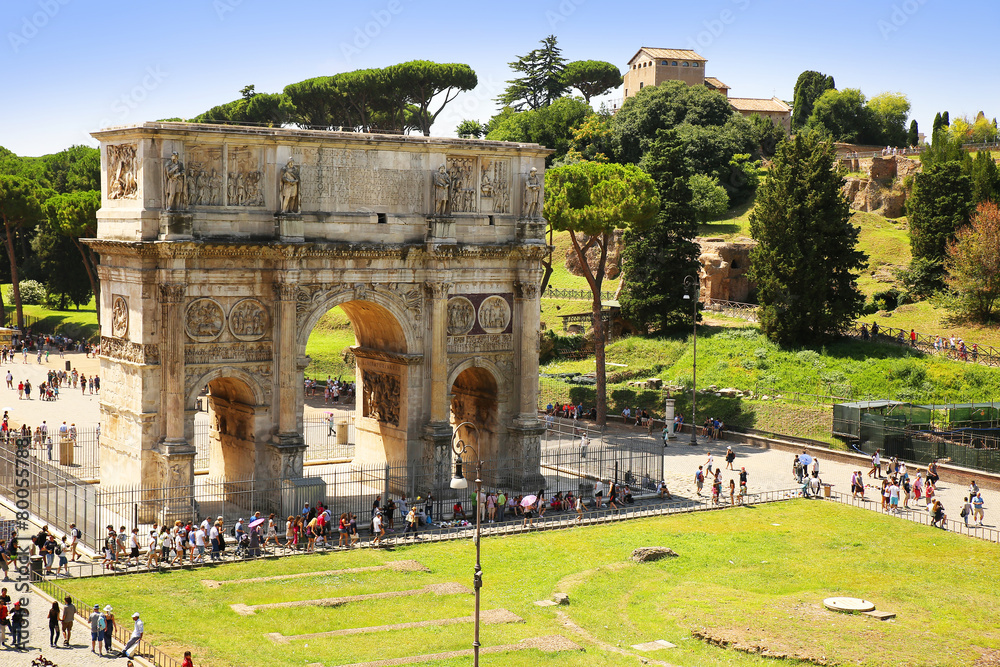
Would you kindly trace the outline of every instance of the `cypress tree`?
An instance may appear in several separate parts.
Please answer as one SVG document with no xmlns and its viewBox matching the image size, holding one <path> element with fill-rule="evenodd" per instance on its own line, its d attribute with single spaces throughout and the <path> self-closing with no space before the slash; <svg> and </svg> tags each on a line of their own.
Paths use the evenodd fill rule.
<svg viewBox="0 0 1000 667">
<path fill-rule="evenodd" d="M 762 332 L 772 340 L 781 344 L 811 344 L 838 334 L 860 314 L 864 299 L 856 283 L 860 270 L 866 266 L 867 256 L 856 249 L 860 230 L 851 224 L 849 204 L 841 193 L 842 179 L 833 168 L 835 153 L 832 144 L 823 142 L 814 134 L 800 135 L 792 142 L 783 142 L 773 160 L 770 174 L 758 190 L 755 209 L 750 217 L 751 235 L 759 244 L 751 250 L 749 279 L 757 284 Z"/>
</svg>

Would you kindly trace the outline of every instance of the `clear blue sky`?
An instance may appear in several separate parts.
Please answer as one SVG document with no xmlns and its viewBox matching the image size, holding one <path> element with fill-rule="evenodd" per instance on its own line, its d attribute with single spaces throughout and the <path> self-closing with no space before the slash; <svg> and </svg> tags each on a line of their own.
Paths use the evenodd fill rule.
<svg viewBox="0 0 1000 667">
<path fill-rule="evenodd" d="M 639 47 L 694 48 L 708 59 L 706 74 L 723 80 L 738 97 L 779 97 L 790 101 L 795 80 L 804 68 L 834 75 L 838 88 L 857 87 L 870 97 L 886 90 L 908 94 L 914 115 L 924 132 L 937 111 L 947 109 L 952 117 L 984 111 L 989 117 L 1000 116 L 996 78 L 988 69 L 995 60 L 991 38 L 977 36 L 977 30 L 995 25 L 993 4 L 978 0 L 956 6 L 939 0 L 728 0 L 607 2 L 600 0 L 543 0 L 494 3 L 405 0 L 342 2 L 311 0 L 176 0 L 169 2 L 134 0 L 3 0 L 0 10 L 3 103 L 0 107 L 0 144 L 22 155 L 41 155 L 91 140 L 88 133 L 98 127 L 172 117 L 191 117 L 213 106 L 237 98 L 243 85 L 254 84 L 260 92 L 279 92 L 286 84 L 311 77 L 417 59 L 469 63 L 479 75 L 480 88 L 459 98 L 434 127 L 434 134 L 452 135 L 459 119 L 486 120 L 496 111 L 492 101 L 511 74 L 506 63 L 534 48 L 545 35 L 555 33 L 567 59 L 606 59 L 622 68 Z"/>
</svg>

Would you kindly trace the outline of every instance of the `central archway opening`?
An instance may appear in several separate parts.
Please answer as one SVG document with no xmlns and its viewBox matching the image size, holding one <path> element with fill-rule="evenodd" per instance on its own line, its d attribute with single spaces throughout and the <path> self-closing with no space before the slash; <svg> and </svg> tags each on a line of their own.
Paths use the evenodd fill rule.
<svg viewBox="0 0 1000 667">
<path fill-rule="evenodd" d="M 209 474 L 214 477 L 223 477 L 227 479 L 245 479 L 254 475 L 257 461 L 256 426 L 256 401 L 250 387 L 242 380 L 231 377 L 219 377 L 209 381 L 207 387 L 207 405 L 209 428 Z"/>
<path fill-rule="evenodd" d="M 410 369 L 407 359 L 407 340 L 402 326 L 394 314 L 378 303 L 359 299 L 342 303 L 330 309 L 317 319 L 310 331 L 305 347 L 308 364 L 304 369 L 303 400 L 303 433 L 306 440 L 306 460 L 350 456 L 356 464 L 405 460 L 407 452 L 407 387 L 410 380 Z"/>
<path fill-rule="evenodd" d="M 473 367 L 462 371 L 456 378 L 451 388 L 451 421 L 453 429 L 464 422 L 471 422 L 479 428 L 479 439 L 478 444 L 471 428 L 466 426 L 458 429 L 458 436 L 467 442 L 477 445 L 482 459 L 496 461 L 502 457 L 499 447 L 498 433 L 499 415 L 498 385 L 492 373 L 485 368 Z"/>
</svg>

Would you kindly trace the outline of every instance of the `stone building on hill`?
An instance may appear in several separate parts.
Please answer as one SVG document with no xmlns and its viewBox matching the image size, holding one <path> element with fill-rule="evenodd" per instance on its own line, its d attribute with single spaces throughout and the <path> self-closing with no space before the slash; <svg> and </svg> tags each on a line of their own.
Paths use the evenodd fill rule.
<svg viewBox="0 0 1000 667">
<path fill-rule="evenodd" d="M 737 111 L 745 116 L 756 114 L 783 128 L 786 134 L 790 134 L 791 114 L 792 107 L 776 97 L 768 99 L 744 98 L 729 98 L 730 105 Z"/>
<path fill-rule="evenodd" d="M 702 85 L 718 92 L 728 98 L 733 109 L 746 116 L 756 114 L 768 119 L 790 134 L 791 106 L 776 97 L 766 99 L 729 97 L 730 87 L 717 78 L 705 75 L 707 60 L 693 50 L 641 47 L 629 61 L 623 84 L 623 102 L 648 86 L 656 86 L 668 81 L 682 80 L 689 85 Z"/>
</svg>

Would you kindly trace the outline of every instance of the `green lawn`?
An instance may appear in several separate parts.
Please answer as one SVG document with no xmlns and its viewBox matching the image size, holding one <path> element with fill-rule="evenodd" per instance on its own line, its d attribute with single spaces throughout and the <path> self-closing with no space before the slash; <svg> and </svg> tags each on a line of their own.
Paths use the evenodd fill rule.
<svg viewBox="0 0 1000 667">
<path fill-rule="evenodd" d="M 344 349 L 357 343 L 349 320 L 343 310 L 338 307 L 332 309 L 322 316 L 313 329 L 307 342 L 306 354 L 312 359 L 305 371 L 306 377 L 324 380 L 328 375 L 350 381 L 354 381 L 355 371 L 354 363 L 345 364 L 342 355 Z"/>
<path fill-rule="evenodd" d="M 98 333 L 96 307 L 95 301 L 92 297 L 89 302 L 78 309 L 73 304 L 65 310 L 54 309 L 41 305 L 23 305 L 22 309 L 26 320 L 26 326 L 30 326 L 34 332 L 63 334 L 75 339 L 91 339 Z M 4 309 L 6 313 L 8 325 L 17 325 L 16 308 L 6 297 L 9 284 L 1 284 L 0 288 L 4 295 Z M 36 320 L 32 325 L 30 317 Z"/>
<path fill-rule="evenodd" d="M 1000 648 L 1000 632 L 991 617 L 1000 591 L 1000 579 L 988 575 L 988 564 L 1000 557 L 999 546 L 849 507 L 802 500 L 722 512 L 708 512 L 504 538 L 486 538 L 483 543 L 483 610 L 504 608 L 525 619 L 523 624 L 483 626 L 483 646 L 514 643 L 523 638 L 560 634 L 579 644 L 583 651 L 552 654 L 530 651 L 482 656 L 483 665 L 586 667 L 640 665 L 639 659 L 608 652 L 600 643 L 629 649 L 634 644 L 664 638 L 678 647 L 643 655 L 677 665 L 697 667 L 774 665 L 775 661 L 705 644 L 690 634 L 697 628 L 740 643 L 763 645 L 773 651 L 804 654 L 842 664 L 970 665 L 984 650 Z M 339 607 L 307 607 L 260 611 L 252 617 L 237 616 L 228 606 L 422 588 L 429 583 L 471 583 L 474 545 L 465 540 L 395 548 L 394 552 L 366 550 L 154 575 L 60 581 L 84 603 L 112 604 L 122 619 L 138 609 L 144 616 L 147 639 L 179 658 L 185 648 L 193 651 L 196 664 L 211 667 L 320 664 L 333 665 L 469 648 L 472 638 L 471 625 L 434 626 L 336 638 L 313 638 L 276 646 L 263 635 L 276 631 L 287 635 L 471 615 L 472 595 L 424 596 L 352 603 Z M 202 578 L 236 581 L 244 578 L 367 566 L 405 558 L 418 560 L 430 573 L 369 572 L 205 588 Z M 834 595 L 864 597 L 899 616 L 889 622 L 825 611 L 820 601 Z M 633 548 L 651 545 L 671 546 L 681 557 L 645 564 L 627 560 Z M 539 608 L 532 602 L 550 598 L 554 591 L 569 593 L 570 607 Z M 576 635 L 559 621 L 560 609 L 587 634 Z M 468 658 L 422 663 L 442 667 L 471 664 Z"/>
</svg>

